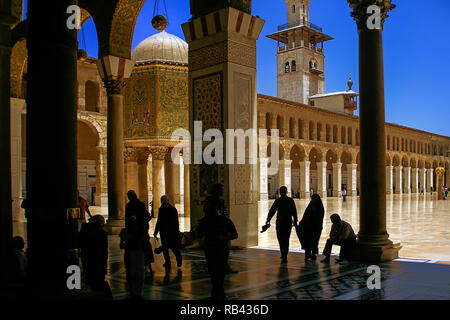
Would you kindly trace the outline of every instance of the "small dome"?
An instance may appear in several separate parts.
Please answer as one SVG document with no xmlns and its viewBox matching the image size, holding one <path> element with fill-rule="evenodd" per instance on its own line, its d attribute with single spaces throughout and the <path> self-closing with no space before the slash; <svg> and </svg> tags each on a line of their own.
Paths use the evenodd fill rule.
<svg viewBox="0 0 450 320">
<path fill-rule="evenodd" d="M 161 61 L 173 62 L 188 63 L 188 45 L 185 41 L 174 35 L 170 34 L 164 30 L 142 41 L 135 49 L 132 53 L 131 57 L 133 61 L 137 62 L 152 61 L 156 60 Z"/>
</svg>

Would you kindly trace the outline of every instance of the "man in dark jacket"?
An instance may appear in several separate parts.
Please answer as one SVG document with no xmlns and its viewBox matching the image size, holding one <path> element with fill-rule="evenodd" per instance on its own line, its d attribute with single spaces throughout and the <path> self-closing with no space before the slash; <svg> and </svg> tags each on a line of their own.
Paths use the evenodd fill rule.
<svg viewBox="0 0 450 320">
<path fill-rule="evenodd" d="M 225 217 L 220 213 L 221 207 L 221 201 L 217 200 L 209 202 L 208 211 L 205 217 L 199 221 L 198 230 L 198 235 L 204 239 L 204 243 L 205 255 L 212 284 L 212 300 L 225 300 L 224 279 L 228 262 L 229 252 L 230 249 L 229 244 L 230 241 L 239 238 L 235 227 L 233 223 L 230 219 Z"/>
<path fill-rule="evenodd" d="M 169 252 L 170 248 L 174 254 L 176 258 L 178 268 L 181 268 L 182 264 L 182 258 L 179 247 L 180 247 L 180 235 L 179 228 L 178 213 L 177 209 L 170 204 L 168 196 L 165 195 L 161 197 L 161 206 L 159 209 L 158 219 L 156 224 L 154 233 L 154 237 L 157 237 L 158 233 L 161 232 L 161 243 L 163 248 L 163 252 L 165 261 L 164 267 L 170 269 L 171 264 Z"/>
<path fill-rule="evenodd" d="M 284 185 L 280 189 L 280 197 L 275 200 L 269 211 L 266 223 L 267 225 L 270 224 L 270 221 L 277 211 L 276 225 L 276 229 L 277 237 L 279 243 L 281 255 L 281 263 L 287 263 L 287 257 L 289 250 L 289 241 L 292 227 L 297 225 L 298 218 L 297 211 L 295 203 L 293 199 L 287 196 L 287 189 Z"/>
</svg>

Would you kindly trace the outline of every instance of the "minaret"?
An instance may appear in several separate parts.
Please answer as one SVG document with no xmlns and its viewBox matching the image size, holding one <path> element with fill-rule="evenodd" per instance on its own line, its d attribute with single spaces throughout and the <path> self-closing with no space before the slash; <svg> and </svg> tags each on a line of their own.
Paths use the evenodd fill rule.
<svg viewBox="0 0 450 320">
<path fill-rule="evenodd" d="M 333 38 L 323 33 L 321 28 L 311 23 L 309 17 L 309 8 L 310 0 L 285 0 L 287 5 L 287 24 L 278 26 L 278 31 L 266 37 L 277 41 L 278 46 L 277 55 L 277 96 L 280 98 L 309 105 L 309 97 L 318 94 L 324 93 L 324 50 L 323 43 L 333 39 Z"/>
</svg>

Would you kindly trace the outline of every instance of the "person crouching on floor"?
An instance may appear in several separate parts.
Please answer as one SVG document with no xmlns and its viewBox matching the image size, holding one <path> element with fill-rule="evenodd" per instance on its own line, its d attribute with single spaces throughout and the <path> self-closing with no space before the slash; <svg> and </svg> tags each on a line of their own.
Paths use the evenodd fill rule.
<svg viewBox="0 0 450 320">
<path fill-rule="evenodd" d="M 323 253 L 325 257 L 321 262 L 326 263 L 330 261 L 330 257 L 333 245 L 337 245 L 341 246 L 340 252 L 339 259 L 335 259 L 337 263 L 341 262 L 348 257 L 348 250 L 356 244 L 356 236 L 350 224 L 342 220 L 338 214 L 333 214 L 330 218 L 333 224 L 331 229 L 330 236 L 326 243 Z"/>
</svg>

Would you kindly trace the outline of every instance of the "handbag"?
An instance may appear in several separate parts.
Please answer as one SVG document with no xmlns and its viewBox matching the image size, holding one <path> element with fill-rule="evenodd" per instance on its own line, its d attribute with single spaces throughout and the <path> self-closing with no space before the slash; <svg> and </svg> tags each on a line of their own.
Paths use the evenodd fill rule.
<svg viewBox="0 0 450 320">
<path fill-rule="evenodd" d="M 155 245 L 154 253 L 157 254 L 157 255 L 162 253 L 163 252 L 163 248 L 162 245 L 159 244 L 159 241 L 157 237 L 155 237 L 156 244 L 159 246 L 157 246 Z"/>
</svg>

